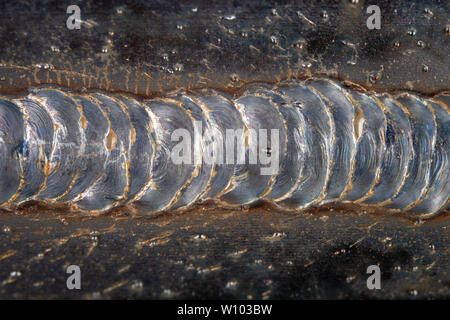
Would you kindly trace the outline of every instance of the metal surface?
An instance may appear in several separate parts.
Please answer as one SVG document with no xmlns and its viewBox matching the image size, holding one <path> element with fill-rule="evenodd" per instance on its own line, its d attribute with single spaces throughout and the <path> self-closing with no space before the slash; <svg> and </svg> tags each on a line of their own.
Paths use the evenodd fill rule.
<svg viewBox="0 0 450 320">
<path fill-rule="evenodd" d="M 380 212 L 366 213 L 357 208 L 324 208 L 304 215 L 291 215 L 270 211 L 264 207 L 231 211 L 209 206 L 196 208 L 183 214 L 169 214 L 158 218 L 134 217 L 126 210 L 99 217 L 79 217 L 58 208 L 45 208 L 34 205 L 17 212 L 2 212 L 0 216 L 0 298 L 364 298 L 450 298 L 449 215 L 426 222 L 413 222 Z M 246 3 L 229 2 L 95 1 L 80 2 L 82 22 L 80 31 L 66 29 L 67 6 L 73 3 L 46 1 L 0 3 L 0 90 L 6 93 L 15 93 L 41 83 L 55 84 L 79 90 L 96 88 L 153 97 L 173 88 L 215 88 L 232 92 L 250 82 L 277 83 L 282 80 L 322 74 L 382 92 L 410 90 L 429 95 L 449 89 L 449 3 L 444 1 L 378 1 L 382 16 L 381 30 L 368 30 L 365 23 L 367 18 L 365 1 Z M 66 289 L 66 267 L 71 264 L 79 264 L 82 271 L 82 290 Z M 371 291 L 366 288 L 367 266 L 379 263 L 382 273 L 382 290 Z"/>
</svg>

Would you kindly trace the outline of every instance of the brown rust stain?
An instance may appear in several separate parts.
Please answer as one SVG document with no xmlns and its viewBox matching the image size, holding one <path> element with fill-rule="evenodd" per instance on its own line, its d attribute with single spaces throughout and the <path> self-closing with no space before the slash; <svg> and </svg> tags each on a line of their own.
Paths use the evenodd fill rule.
<svg viewBox="0 0 450 320">
<path fill-rule="evenodd" d="M 111 129 L 109 129 L 109 131 L 105 139 L 105 144 L 108 151 L 110 151 L 114 149 L 116 145 L 117 141 L 117 138 L 113 130 Z"/>
</svg>

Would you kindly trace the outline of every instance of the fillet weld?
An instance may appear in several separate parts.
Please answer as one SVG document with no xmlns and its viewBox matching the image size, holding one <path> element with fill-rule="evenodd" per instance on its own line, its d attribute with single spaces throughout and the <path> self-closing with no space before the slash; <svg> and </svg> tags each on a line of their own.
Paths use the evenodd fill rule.
<svg viewBox="0 0 450 320">
<path fill-rule="evenodd" d="M 81 93 L 53 86 L 30 88 L 28 95 L 5 96 L 0 101 L 0 146 L 5 152 L 0 153 L 0 181 L 8 181 L 0 190 L 0 206 L 8 209 L 38 200 L 47 203 L 62 204 L 74 210 L 91 214 L 99 214 L 124 205 L 136 212 L 155 215 L 171 211 L 184 211 L 206 201 L 213 201 L 220 206 L 234 208 L 267 203 L 274 209 L 286 212 L 301 212 L 330 203 L 352 203 L 365 210 L 374 209 L 421 219 L 435 217 L 448 209 L 450 158 L 448 139 L 450 134 L 449 93 L 442 93 L 431 98 L 411 93 L 390 94 L 365 91 L 358 86 L 325 78 L 309 78 L 304 81 L 291 80 L 272 85 L 261 83 L 249 84 L 233 94 L 208 89 L 167 92 L 163 98 L 146 99 L 122 93 L 108 93 L 95 90 Z M 173 151 L 180 148 L 183 162 L 175 163 Z M 239 163 L 238 150 L 246 161 L 255 156 L 256 162 Z M 179 129 L 188 135 L 177 141 L 173 136 Z M 18 157 L 14 151 L 18 145 L 23 150 Z M 228 140 L 228 130 L 234 130 L 232 139 Z M 261 132 L 270 132 L 270 138 L 261 136 Z M 196 132 L 199 122 L 203 132 Z M 195 164 L 194 153 L 201 161 Z M 276 163 L 277 168 L 268 171 Z M 231 140 L 233 147 L 228 149 Z"/>
</svg>

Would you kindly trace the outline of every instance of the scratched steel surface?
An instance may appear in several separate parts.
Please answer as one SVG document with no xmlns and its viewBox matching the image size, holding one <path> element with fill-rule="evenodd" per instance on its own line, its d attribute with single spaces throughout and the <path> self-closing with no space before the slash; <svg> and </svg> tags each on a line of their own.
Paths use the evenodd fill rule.
<svg viewBox="0 0 450 320">
<path fill-rule="evenodd" d="M 291 215 L 269 211 L 264 206 L 242 211 L 229 211 L 209 206 L 181 214 L 170 214 L 157 218 L 134 217 L 125 210 L 100 217 L 81 217 L 61 209 L 34 206 L 15 212 L 0 212 L 0 298 L 9 298 L 351 298 L 450 298 L 449 215 L 426 222 L 414 222 L 379 213 L 366 213 L 357 209 L 324 209 L 309 214 Z M 79 2 L 83 22 L 80 30 L 67 30 L 66 25 L 68 1 L 5 1 L 0 4 L 0 91 L 9 93 L 21 91 L 36 84 L 49 83 L 76 89 L 91 88 L 129 92 L 145 96 L 154 96 L 170 89 L 209 87 L 232 91 L 249 82 L 260 81 L 274 83 L 284 79 L 323 74 L 379 91 L 409 90 L 429 94 L 449 89 L 449 3 L 445 1 L 377 1 L 382 13 L 382 30 L 368 30 L 365 25 L 367 2 L 342 0 L 330 2 L 288 1 L 277 2 L 189 1 L 93 1 Z M 82 291 L 71 291 L 66 288 L 66 267 L 71 264 L 80 265 L 82 272 Z M 382 291 L 369 291 L 366 286 L 366 267 L 378 263 L 382 272 Z"/>
</svg>

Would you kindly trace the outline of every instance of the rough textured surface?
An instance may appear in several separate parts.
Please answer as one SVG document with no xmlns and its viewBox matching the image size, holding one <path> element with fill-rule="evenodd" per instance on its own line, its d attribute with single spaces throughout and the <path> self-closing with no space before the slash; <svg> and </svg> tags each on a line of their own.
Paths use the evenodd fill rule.
<svg viewBox="0 0 450 320">
<path fill-rule="evenodd" d="M 182 215 L 168 215 L 155 219 L 131 217 L 123 213 L 105 217 L 87 218 L 71 217 L 69 212 L 34 207 L 22 214 L 3 212 L 0 216 L 0 298 L 7 298 L 278 298 L 450 298 L 449 216 L 419 224 L 386 215 L 323 209 L 321 213 L 297 216 L 268 212 L 263 207 L 245 211 L 222 211 L 214 208 L 198 209 Z M 80 4 L 83 23 L 80 30 L 68 30 L 66 8 L 71 3 L 52 1 L 8 1 L 0 4 L 0 89 L 6 93 L 17 92 L 39 83 L 51 83 L 76 89 L 97 88 L 152 96 L 177 87 L 187 88 L 212 87 L 224 90 L 234 90 L 249 82 L 258 81 L 274 83 L 287 78 L 324 74 L 381 91 L 409 90 L 429 94 L 449 89 L 449 3 L 445 1 L 378 1 L 382 14 L 382 30 L 368 30 L 365 25 L 367 3 L 347 1 L 325 2 L 312 5 L 308 2 L 249 3 L 200 1 L 196 2 L 123 1 L 89 1 Z M 67 291 L 65 267 L 78 263 L 82 271 L 82 291 Z M 382 290 L 374 292 L 365 287 L 367 265 L 378 263 L 382 271 Z"/>
<path fill-rule="evenodd" d="M 1 235 L 0 252 L 0 297 L 7 298 L 188 298 L 292 299 L 299 298 L 448 298 L 450 294 L 449 253 L 450 218 L 417 224 L 394 217 L 365 214 L 352 214 L 346 211 L 324 211 L 306 215 L 290 215 L 267 211 L 263 208 L 240 211 L 229 211 L 207 208 L 179 215 L 167 215 L 155 219 L 133 218 L 122 213 L 105 217 L 83 218 L 48 212 L 43 212 L 19 216 L 5 213 L 0 216 Z M 71 290 L 66 289 L 66 269 L 71 264 L 79 265 L 82 271 L 82 290 Z M 381 290 L 372 292 L 366 288 L 367 266 L 377 263 L 382 271 Z"/>
<path fill-rule="evenodd" d="M 430 93 L 449 88 L 449 40 L 448 19 L 450 4 L 445 1 L 377 1 L 382 13 L 381 30 L 369 30 L 366 26 L 368 2 L 362 1 L 322 1 L 311 5 L 310 1 L 131 1 L 118 0 L 114 1 L 87 1 L 80 4 L 82 24 L 80 30 L 66 29 L 66 10 L 71 1 L 6 1 L 0 4 L 0 41 L 5 44 L 0 49 L 2 79 L 0 88 L 17 90 L 41 83 L 53 83 L 73 88 L 98 88 L 131 92 L 147 95 L 178 87 L 192 88 L 209 87 L 234 89 L 252 81 L 276 82 L 281 79 L 309 76 L 313 74 L 326 74 L 380 90 L 399 89 Z"/>
</svg>

